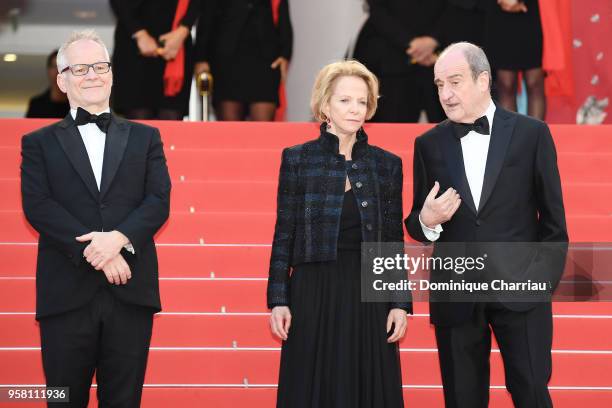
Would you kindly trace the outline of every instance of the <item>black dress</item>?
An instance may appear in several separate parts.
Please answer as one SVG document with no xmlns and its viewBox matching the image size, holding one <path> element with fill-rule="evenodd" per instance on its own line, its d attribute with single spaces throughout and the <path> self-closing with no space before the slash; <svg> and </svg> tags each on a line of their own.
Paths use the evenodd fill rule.
<svg viewBox="0 0 612 408">
<path fill-rule="evenodd" d="M 485 4 L 486 21 L 485 28 L 485 49 L 493 69 L 517 70 L 524 70 L 542 67 L 543 39 L 538 0 L 523 0 L 528 10 L 526 13 L 512 13 L 504 12 L 494 0 L 488 0 Z"/>
<path fill-rule="evenodd" d="M 270 0 L 202 0 L 202 16 L 198 22 L 196 42 L 196 60 L 209 62 L 214 80 L 213 101 L 216 105 L 219 101 L 234 101 L 246 103 L 263 102 L 272 102 L 278 104 L 278 91 L 280 83 L 280 68 L 272 69 L 271 64 L 279 57 L 291 58 L 293 37 L 287 0 L 280 0 L 278 8 L 278 22 L 275 24 Z"/>
<path fill-rule="evenodd" d="M 256 35 L 258 28 L 254 14 L 250 13 L 241 34 L 235 55 L 221 55 L 211 61 L 211 70 L 215 79 L 215 86 L 213 94 L 214 103 L 225 100 L 238 101 L 247 103 L 260 102 L 272 102 L 278 105 L 278 91 L 280 84 L 280 69 L 271 69 L 271 65 L 275 58 L 271 59 L 263 55 L 261 41 Z"/>
<path fill-rule="evenodd" d="M 389 310 L 388 303 L 361 303 L 360 268 L 361 222 L 356 199 L 351 189 L 345 193 L 340 225 L 337 261 L 297 264 L 291 276 L 291 302 L 292 323 L 287 340 L 282 347 L 277 403 L 277 408 L 398 408 L 403 407 L 400 361 L 397 343 L 387 343 L 386 322 Z"/>
<path fill-rule="evenodd" d="M 141 56 L 136 42 L 131 36 L 141 29 L 146 29 L 151 36 L 156 39 L 161 35 L 171 31 L 178 0 L 111 0 L 111 6 L 117 18 L 117 24 L 114 37 L 114 50 L 112 58 L 114 82 L 112 100 L 114 110 L 121 113 L 134 109 L 172 109 L 187 114 L 190 90 L 194 64 L 192 40 L 190 34 L 184 42 L 185 56 L 183 87 L 177 96 L 165 97 L 163 79 L 166 63 L 162 57 L 153 58 Z M 190 28 L 198 17 L 200 10 L 200 0 L 190 0 L 189 7 L 180 24 Z"/>
</svg>

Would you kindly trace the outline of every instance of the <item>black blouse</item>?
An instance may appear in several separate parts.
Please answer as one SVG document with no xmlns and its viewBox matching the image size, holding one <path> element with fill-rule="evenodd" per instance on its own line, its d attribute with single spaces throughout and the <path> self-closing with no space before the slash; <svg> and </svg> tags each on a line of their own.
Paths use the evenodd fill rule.
<svg viewBox="0 0 612 408">
<path fill-rule="evenodd" d="M 340 226 L 338 240 L 338 250 L 360 250 L 362 241 L 361 220 L 356 198 L 352 188 L 350 190 L 346 191 L 344 195 L 343 206 L 340 221 Z"/>
</svg>

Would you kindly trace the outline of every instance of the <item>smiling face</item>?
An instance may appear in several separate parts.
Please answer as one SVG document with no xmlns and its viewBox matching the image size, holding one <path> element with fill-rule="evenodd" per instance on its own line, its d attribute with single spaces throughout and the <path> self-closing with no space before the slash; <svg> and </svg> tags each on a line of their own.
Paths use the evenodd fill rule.
<svg viewBox="0 0 612 408">
<path fill-rule="evenodd" d="M 437 62 L 434 68 L 434 81 L 438 90 L 439 100 L 448 118 L 454 122 L 467 123 L 472 123 L 485 112 L 490 102 L 489 79 L 488 72 L 481 72 L 475 80 L 473 77 L 472 72 L 462 51 L 458 49 L 442 56 Z"/>
<path fill-rule="evenodd" d="M 323 112 L 329 120 L 330 128 L 330 132 L 339 136 L 342 135 L 350 136 L 355 134 L 364 124 L 367 112 L 368 94 L 368 88 L 366 82 L 361 78 L 354 76 L 342 76 L 336 80 L 333 87 L 333 91 L 328 102 L 324 107 Z"/>
<path fill-rule="evenodd" d="M 112 85 L 113 81 L 112 70 L 104 74 L 96 74 L 91 67 L 85 76 L 75 76 L 68 70 L 57 75 L 57 83 L 60 89 L 67 94 L 71 108 L 75 109 L 81 107 L 92 113 L 98 113 L 108 108 Z M 95 41 L 82 39 L 72 43 L 65 51 L 66 60 L 69 65 L 80 64 L 92 64 L 98 62 L 109 62 L 108 56 L 104 48 Z M 65 67 L 57 67 L 61 70 Z"/>
</svg>

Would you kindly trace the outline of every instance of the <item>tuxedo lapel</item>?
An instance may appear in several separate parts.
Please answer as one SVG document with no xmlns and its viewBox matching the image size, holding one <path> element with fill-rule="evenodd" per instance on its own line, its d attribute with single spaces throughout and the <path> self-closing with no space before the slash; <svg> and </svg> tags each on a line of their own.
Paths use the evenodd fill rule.
<svg viewBox="0 0 612 408">
<path fill-rule="evenodd" d="M 100 193 L 100 198 L 103 199 L 109 188 L 115 176 L 123 157 L 127 144 L 129 133 L 129 124 L 124 120 L 117 118 L 113 114 L 106 136 Z"/>
<path fill-rule="evenodd" d="M 503 165 L 507 149 L 511 139 L 514 127 L 516 121 L 516 117 L 497 105 L 493 121 L 493 126 L 491 132 L 491 136 L 486 165 L 480 202 L 479 207 L 479 212 L 483 209 L 491 195 Z"/>
<path fill-rule="evenodd" d="M 64 120 L 60 122 L 54 132 L 62 148 L 75 169 L 84 182 L 87 188 L 96 200 L 99 196 L 99 192 L 89 157 L 81 136 L 70 114 L 68 114 Z"/>
<path fill-rule="evenodd" d="M 464 204 L 466 204 L 473 213 L 476 214 L 476 210 L 473 198 L 469 186 L 466 175 L 463 156 L 460 140 L 455 135 L 449 120 L 440 125 L 440 130 L 442 133 L 442 140 L 441 147 L 449 173 L 453 182 L 453 186 L 458 192 Z"/>
</svg>

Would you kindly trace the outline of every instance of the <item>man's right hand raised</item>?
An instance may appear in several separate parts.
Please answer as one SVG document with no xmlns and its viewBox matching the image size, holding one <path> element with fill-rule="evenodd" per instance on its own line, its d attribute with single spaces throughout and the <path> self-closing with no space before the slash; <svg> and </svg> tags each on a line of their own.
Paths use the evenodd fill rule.
<svg viewBox="0 0 612 408">
<path fill-rule="evenodd" d="M 436 198 L 436 196 L 441 188 L 437 180 L 426 198 L 420 213 L 420 221 L 426 226 L 433 229 L 434 227 L 450 220 L 461 204 L 461 199 L 458 193 L 452 188 L 448 188 L 443 194 Z"/>
</svg>

